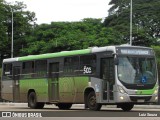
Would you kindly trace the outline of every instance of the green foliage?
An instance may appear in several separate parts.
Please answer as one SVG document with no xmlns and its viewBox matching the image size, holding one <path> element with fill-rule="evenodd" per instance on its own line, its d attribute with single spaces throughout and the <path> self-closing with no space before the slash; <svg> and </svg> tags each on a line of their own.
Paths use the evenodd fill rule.
<svg viewBox="0 0 160 120">
<path fill-rule="evenodd" d="M 111 30 L 113 29 L 104 27 L 102 21 L 101 23 L 101 19 L 94 19 L 88 18 L 78 22 L 53 22 L 50 24 L 44 24 L 36 26 L 32 32 L 31 30 L 31 32 L 27 39 L 27 45 L 22 51 L 22 55 L 32 54 L 36 54 L 61 51 L 86 48 L 94 46 L 104 46 L 114 44 L 121 44 L 120 33 L 116 31 Z"/>
<path fill-rule="evenodd" d="M 153 50 L 154 49 L 156 56 L 158 65 L 158 69 L 159 75 L 160 77 L 160 46 L 152 46 Z"/>
<path fill-rule="evenodd" d="M 0 80 L 1 78 L 2 72 L 2 68 L 0 68 Z"/>
<path fill-rule="evenodd" d="M 109 11 L 109 15 L 103 23 L 101 19 L 96 19 L 86 18 L 81 21 L 77 22 L 53 22 L 50 24 L 43 24 L 39 25 L 35 24 L 35 13 L 29 11 L 25 11 L 26 5 L 21 2 L 17 2 L 13 5 L 10 5 L 3 0 L 0 0 L 0 53 L 1 59 L 10 57 L 11 35 L 11 7 L 14 12 L 13 17 L 14 15 L 14 57 L 19 56 L 35 54 L 39 54 L 53 52 L 80 49 L 82 49 L 94 46 L 99 46 L 114 45 L 123 44 L 129 42 L 129 32 L 130 0 L 111 0 L 109 4 L 112 5 Z M 133 0 L 133 45 L 140 45 L 147 46 L 156 45 L 160 44 L 158 40 L 160 36 L 160 21 L 159 23 L 160 15 L 160 0 Z"/>
<path fill-rule="evenodd" d="M 150 46 L 153 44 L 159 44 L 157 40 L 160 38 L 160 20 L 159 22 L 160 16 L 160 1 L 158 0 L 133 0 L 133 44 L 135 45 Z M 110 5 L 112 5 L 112 6 L 109 11 L 109 16 L 106 18 L 104 23 L 106 27 L 112 27 L 115 31 L 117 30 L 121 32 L 123 36 L 122 35 L 122 39 L 126 42 L 129 42 L 130 20 L 130 0 L 111 0 Z"/>
<path fill-rule="evenodd" d="M 157 59 L 158 64 L 160 65 L 160 46 L 152 46 L 153 50 L 154 49 Z"/>
<path fill-rule="evenodd" d="M 21 2 L 15 2 L 15 4 L 13 5 L 11 5 L 3 0 L 0 0 L 0 54 L 1 60 L 5 58 L 7 58 L 11 56 L 11 46 L 12 28 L 12 10 L 13 12 L 13 24 L 14 38 L 14 56 L 19 56 L 20 52 L 20 48 L 21 50 L 24 45 L 25 47 L 26 41 L 26 37 L 32 28 L 33 25 L 32 25 L 35 20 L 35 13 L 27 11 L 25 11 L 26 5 Z"/>
</svg>

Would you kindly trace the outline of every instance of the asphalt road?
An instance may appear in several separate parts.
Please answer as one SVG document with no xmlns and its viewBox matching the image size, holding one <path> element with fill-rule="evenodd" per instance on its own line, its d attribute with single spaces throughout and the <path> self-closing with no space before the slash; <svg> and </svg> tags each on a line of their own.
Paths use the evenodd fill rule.
<svg viewBox="0 0 160 120">
<path fill-rule="evenodd" d="M 145 105 L 141 106 L 136 106 L 129 112 L 124 112 L 119 108 L 114 107 L 116 106 L 103 106 L 101 110 L 102 111 L 94 111 L 86 110 L 84 109 L 84 105 L 73 105 L 71 109 L 69 110 L 59 110 L 56 106 L 52 105 L 45 105 L 44 109 L 32 109 L 28 108 L 27 104 L 23 103 L 25 104 L 3 103 L 1 103 L 0 106 L 0 116 L 1 116 L 0 120 L 6 120 L 10 119 L 13 120 L 17 120 L 21 119 L 26 120 L 30 119 L 33 120 L 48 120 L 52 119 L 57 120 L 95 120 L 119 120 L 123 120 L 127 118 L 127 120 L 160 120 L 160 106 Z"/>
</svg>

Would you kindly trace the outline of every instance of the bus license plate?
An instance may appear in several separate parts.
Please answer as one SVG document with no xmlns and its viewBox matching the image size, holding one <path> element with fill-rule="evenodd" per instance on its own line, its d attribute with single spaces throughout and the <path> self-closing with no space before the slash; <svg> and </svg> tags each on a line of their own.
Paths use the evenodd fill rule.
<svg viewBox="0 0 160 120">
<path fill-rule="evenodd" d="M 139 100 L 136 101 L 138 102 L 144 102 L 144 100 L 143 99 L 139 99 Z"/>
</svg>

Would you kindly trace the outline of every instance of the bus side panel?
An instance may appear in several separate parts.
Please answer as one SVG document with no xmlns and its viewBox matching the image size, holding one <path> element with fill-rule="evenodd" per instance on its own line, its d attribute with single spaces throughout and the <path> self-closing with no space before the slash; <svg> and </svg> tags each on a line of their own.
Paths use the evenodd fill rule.
<svg viewBox="0 0 160 120">
<path fill-rule="evenodd" d="M 37 98 L 37 101 L 40 102 L 48 102 L 48 82 L 47 78 L 42 78 L 44 79 L 28 79 L 20 80 L 20 98 L 21 102 L 27 102 L 27 97 L 29 89 L 30 90 L 34 90 L 36 94 Z"/>
<path fill-rule="evenodd" d="M 74 82 L 73 77 L 62 77 L 64 78 L 59 78 L 59 100 L 60 102 L 64 102 L 73 103 L 75 93 Z"/>
<path fill-rule="evenodd" d="M 60 95 L 59 93 L 60 97 L 59 95 L 60 99 L 60 102 L 77 103 L 83 103 L 84 101 L 84 90 L 88 85 L 89 77 L 63 77 L 65 78 L 60 78 L 59 83 L 59 89 Z"/>
<path fill-rule="evenodd" d="M 74 77 L 75 85 L 76 90 L 75 88 L 76 92 L 75 90 L 76 93 L 75 94 L 75 103 L 84 103 L 84 92 L 85 88 L 87 88 L 89 84 L 89 79 L 91 78 L 87 76 L 84 76 L 80 77 Z"/>
<path fill-rule="evenodd" d="M 12 86 L 13 82 L 12 80 L 7 80 L 3 81 L 2 79 L 1 83 L 1 87 L 2 85 L 1 90 L 1 95 L 2 99 L 10 101 L 13 101 L 13 84 Z"/>
<path fill-rule="evenodd" d="M 102 79 L 97 78 L 93 77 L 91 77 L 91 85 L 94 89 L 95 90 L 96 98 L 97 103 L 102 103 L 102 95 L 103 83 L 104 83 Z"/>
</svg>

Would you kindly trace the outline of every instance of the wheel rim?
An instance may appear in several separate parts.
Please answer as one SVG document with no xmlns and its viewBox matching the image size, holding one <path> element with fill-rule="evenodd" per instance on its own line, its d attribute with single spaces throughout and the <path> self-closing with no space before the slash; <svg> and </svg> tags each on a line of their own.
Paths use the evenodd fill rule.
<svg viewBox="0 0 160 120">
<path fill-rule="evenodd" d="M 89 103 L 93 108 L 96 104 L 96 98 L 97 97 L 94 96 L 90 97 L 89 102 Z"/>
</svg>

